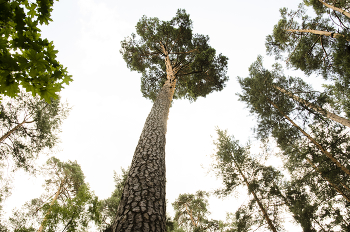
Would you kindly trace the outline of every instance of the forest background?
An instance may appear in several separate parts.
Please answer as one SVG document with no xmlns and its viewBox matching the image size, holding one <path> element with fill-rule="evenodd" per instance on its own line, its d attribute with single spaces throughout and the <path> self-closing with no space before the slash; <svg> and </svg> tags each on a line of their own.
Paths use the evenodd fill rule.
<svg viewBox="0 0 350 232">
<path fill-rule="evenodd" d="M 62 99 L 67 100 L 72 109 L 68 117 L 63 123 L 61 137 L 62 142 L 53 153 L 61 160 L 77 160 L 81 167 L 92 190 L 101 199 L 109 197 L 114 188 L 113 177 L 113 169 L 120 173 L 120 167 L 127 168 L 130 164 L 142 127 L 152 105 L 150 101 L 141 97 L 139 74 L 128 70 L 119 52 L 121 40 L 135 31 L 135 25 L 142 15 L 168 20 L 172 18 L 178 8 L 186 9 L 192 19 L 194 32 L 209 35 L 211 46 L 229 58 L 228 76 L 230 80 L 224 90 L 210 95 L 193 103 L 183 100 L 174 101 L 169 117 L 166 150 L 167 176 L 167 198 L 170 204 L 181 193 L 193 193 L 200 189 L 210 191 L 221 185 L 214 176 L 206 175 L 212 161 L 211 157 L 215 148 L 213 141 L 216 137 L 215 127 L 226 129 L 244 144 L 250 140 L 252 144 L 257 144 L 252 129 L 256 124 L 255 116 L 251 116 L 245 104 L 239 101 L 235 93 L 241 92 L 236 76 L 244 77 L 248 76 L 248 68 L 259 54 L 264 55 L 264 64 L 267 69 L 275 62 L 274 58 L 266 56 L 265 37 L 272 32 L 273 27 L 280 18 L 279 8 L 286 7 L 296 9 L 300 1 L 234 2 L 229 3 L 222 1 L 198 3 L 178 0 L 174 6 L 167 6 L 166 11 L 161 1 L 134 2 L 98 1 L 61 1 L 54 4 L 52 15 L 53 22 L 42 28 L 42 36 L 54 41 L 59 61 L 67 67 L 69 74 L 73 76 L 74 81 L 61 92 Z M 11 196 L 6 200 L 4 209 L 9 212 L 14 207 L 18 207 L 28 200 L 38 196 L 41 191 L 41 182 L 20 171 L 15 174 Z M 237 198 L 229 197 L 228 202 L 214 198 L 210 199 L 211 218 L 223 219 L 227 212 L 233 212 L 248 198 L 245 193 Z M 310 82 L 315 89 L 321 89 L 321 84 L 325 81 L 320 77 L 313 76 L 305 78 L 305 82 Z M 304 73 L 284 70 L 290 75 L 304 77 Z M 281 168 L 281 164 L 278 159 L 270 159 L 269 163 Z M 41 154 L 39 162 L 45 162 L 47 158 Z M 168 203 L 167 209 L 171 214 L 172 206 Z"/>
</svg>

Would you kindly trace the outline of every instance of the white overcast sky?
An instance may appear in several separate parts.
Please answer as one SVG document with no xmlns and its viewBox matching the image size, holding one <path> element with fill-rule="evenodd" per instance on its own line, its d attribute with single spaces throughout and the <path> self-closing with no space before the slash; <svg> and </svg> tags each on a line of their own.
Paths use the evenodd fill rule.
<svg viewBox="0 0 350 232">
<path fill-rule="evenodd" d="M 132 157 L 146 118 L 152 106 L 151 101 L 143 98 L 140 91 L 140 74 L 129 71 L 119 52 L 121 40 L 135 32 L 135 25 L 142 16 L 157 17 L 161 20 L 169 20 L 175 16 L 177 9 L 182 8 L 186 10 L 193 22 L 193 32 L 210 36 L 210 46 L 229 58 L 228 73 L 230 78 L 224 91 L 213 93 L 193 103 L 183 100 L 175 100 L 169 114 L 166 149 L 167 198 L 169 202 L 167 209 L 172 215 L 171 204 L 180 193 L 194 193 L 198 190 L 214 190 L 221 183 L 207 173 L 214 147 L 212 142 L 215 137 L 215 127 L 226 129 L 244 144 L 249 140 L 254 141 L 253 128 L 255 124 L 254 118 L 235 94 L 241 91 L 236 76 L 244 77 L 248 76 L 248 68 L 256 59 L 259 54 L 264 55 L 265 67 L 269 68 L 275 59 L 265 56 L 265 37 L 272 32 L 274 26 L 280 18 L 279 8 L 284 7 L 296 9 L 301 0 L 253 0 L 247 1 L 229 0 L 179 0 L 175 1 L 145 0 L 122 1 L 118 0 L 61 0 L 54 4 L 52 15 L 53 21 L 42 29 L 42 36 L 54 41 L 55 48 L 59 51 L 58 59 L 68 70 L 75 80 L 62 91 L 62 95 L 73 108 L 62 127 L 60 150 L 56 155 L 61 160 L 77 160 L 81 167 L 91 188 L 100 199 L 109 197 L 114 188 L 113 177 L 113 169 L 120 173 L 120 167 L 127 168 L 131 163 Z M 6 204 L 7 209 L 21 205 L 26 201 L 37 196 L 42 182 L 33 178 L 29 179 L 22 174 L 14 183 L 13 192 Z M 226 212 L 234 212 L 248 196 L 245 191 L 242 196 L 225 201 L 213 198 L 210 202 L 210 210 L 214 219 L 225 219 Z"/>
</svg>

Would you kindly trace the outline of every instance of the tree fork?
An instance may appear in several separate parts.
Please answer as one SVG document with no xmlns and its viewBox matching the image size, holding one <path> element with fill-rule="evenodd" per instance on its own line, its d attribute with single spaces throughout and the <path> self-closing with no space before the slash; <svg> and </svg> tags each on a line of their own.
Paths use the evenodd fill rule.
<svg viewBox="0 0 350 232">
<path fill-rule="evenodd" d="M 324 154 L 329 158 L 340 168 L 347 174 L 350 175 L 350 170 L 348 169 L 340 163 L 334 158 L 332 154 L 331 154 L 327 151 L 318 143 L 308 134 L 302 129 L 297 125 L 295 124 L 293 120 L 292 120 L 286 115 L 284 113 L 281 109 L 268 98 L 267 98 L 270 104 L 272 104 L 288 121 L 292 123 L 293 127 L 294 126 L 301 132 L 315 145 L 320 149 L 323 154 Z"/>
<path fill-rule="evenodd" d="M 274 88 L 287 95 L 298 102 L 321 114 L 328 118 L 341 124 L 345 126 L 350 127 L 350 120 L 347 119 L 330 112 L 303 99 L 297 96 L 286 90 L 275 85 L 273 85 Z"/>
<path fill-rule="evenodd" d="M 197 227 L 197 224 L 193 218 L 192 211 L 193 210 L 189 211 L 187 203 L 185 203 L 187 213 L 188 213 L 191 219 L 192 223 L 194 227 Z"/>
<path fill-rule="evenodd" d="M 49 214 L 50 214 L 52 205 L 54 204 L 61 192 L 61 190 L 66 180 L 66 176 L 61 182 L 59 188 L 50 204 L 50 206 L 46 214 L 45 215 L 45 216 L 37 232 L 42 232 L 44 228 L 44 225 L 48 218 Z"/>
</svg>

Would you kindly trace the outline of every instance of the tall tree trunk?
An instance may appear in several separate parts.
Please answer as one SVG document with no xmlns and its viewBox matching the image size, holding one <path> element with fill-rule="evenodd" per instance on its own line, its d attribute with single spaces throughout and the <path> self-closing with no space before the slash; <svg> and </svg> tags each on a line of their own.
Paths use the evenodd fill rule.
<svg viewBox="0 0 350 232">
<path fill-rule="evenodd" d="M 254 197 L 254 198 L 257 202 L 261 211 L 262 211 L 263 215 L 267 222 L 270 228 L 273 232 L 277 232 L 277 231 L 269 217 L 265 209 L 257 196 L 253 190 L 252 193 Z M 247 179 L 241 170 L 238 164 L 234 160 L 235 165 L 237 168 L 241 176 L 242 176 L 244 180 L 249 190 L 249 185 L 250 185 Z"/>
<path fill-rule="evenodd" d="M 286 115 L 284 113 L 278 106 L 271 101 L 271 99 L 267 98 L 270 104 L 272 104 L 288 121 L 292 123 L 293 127 L 294 126 L 301 132 L 315 145 L 320 149 L 320 151 L 333 161 L 334 163 L 346 173 L 350 176 L 350 170 L 348 169 L 336 160 L 332 154 L 331 154 L 327 151 L 308 134 L 296 124 L 295 124 L 293 120 L 292 120 Z"/>
<path fill-rule="evenodd" d="M 292 32 L 293 32 L 310 33 L 320 35 L 329 36 L 333 38 L 341 37 L 345 36 L 344 35 L 337 33 L 330 32 L 317 30 L 309 29 L 285 29 L 285 31 Z M 348 41 L 350 41 L 349 38 Z"/>
<path fill-rule="evenodd" d="M 306 159 L 313 168 L 319 173 L 320 173 L 321 176 L 340 194 L 349 202 L 350 202 L 350 200 L 348 196 L 337 186 L 333 183 L 332 183 L 330 179 L 323 175 L 323 174 L 309 158 L 306 158 Z"/>
<path fill-rule="evenodd" d="M 282 88 L 275 85 L 273 85 L 274 88 L 287 95 L 300 103 L 321 114 L 328 118 L 341 124 L 345 126 L 350 127 L 350 120 L 347 119 L 330 112 L 307 101 L 301 98 Z"/>
<path fill-rule="evenodd" d="M 166 231 L 165 225 L 166 223 L 166 202 L 165 193 L 166 189 L 165 162 L 165 151 L 167 124 L 169 110 L 173 96 L 176 83 L 175 74 L 173 71 L 168 55 L 166 53 L 167 80 L 160 91 L 147 118 L 137 146 L 135 151 L 130 169 L 118 208 L 116 217 L 112 227 L 113 232 L 122 232 L 147 231 L 162 232 Z"/>
<path fill-rule="evenodd" d="M 340 8 L 338 8 L 334 6 L 330 5 L 325 2 L 321 0 L 318 1 L 320 2 L 325 6 L 339 12 L 343 14 L 349 18 L 350 18 L 350 13 Z"/>
<path fill-rule="evenodd" d="M 50 204 L 50 206 L 42 222 L 40 227 L 39 228 L 37 232 L 42 232 L 44 228 L 45 224 L 45 222 L 46 222 L 51 211 L 51 208 L 52 206 L 56 201 L 61 192 L 61 190 L 66 180 L 66 176 L 61 182 L 59 186 L 59 188 Z"/>
</svg>

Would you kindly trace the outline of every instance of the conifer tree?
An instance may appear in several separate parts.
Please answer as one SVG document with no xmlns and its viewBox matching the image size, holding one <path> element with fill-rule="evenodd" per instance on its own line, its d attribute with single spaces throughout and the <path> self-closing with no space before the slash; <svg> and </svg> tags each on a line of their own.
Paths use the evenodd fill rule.
<svg viewBox="0 0 350 232">
<path fill-rule="evenodd" d="M 238 141 L 234 140 L 234 138 L 228 135 L 226 131 L 222 131 L 218 129 L 218 140 L 214 143 L 218 149 L 215 155 L 215 162 L 213 165 L 213 171 L 215 171 L 218 178 L 222 180 L 224 187 L 216 191 L 217 196 L 226 196 L 232 193 L 239 185 L 245 185 L 248 189 L 248 193 L 253 195 L 253 198 L 250 202 L 248 208 L 252 209 L 254 207 L 258 213 L 252 223 L 252 213 L 242 217 L 249 221 L 241 221 L 242 225 L 251 227 L 253 224 L 258 225 L 266 225 L 269 230 L 277 232 L 281 227 L 281 220 L 279 216 L 280 207 L 277 207 L 281 201 L 277 196 L 278 183 L 281 179 L 282 175 L 276 170 L 271 167 L 266 167 L 258 163 L 251 158 L 249 154 L 249 147 L 244 148 L 240 146 Z"/>
<path fill-rule="evenodd" d="M 338 11 L 332 10 L 324 5 L 325 1 L 313 0 L 308 1 L 303 1 L 308 5 L 312 5 L 318 15 L 313 18 L 307 15 L 306 9 L 301 3 L 299 8 L 295 11 L 284 8 L 280 9 L 282 19 L 274 27 L 273 33 L 266 38 L 266 46 L 268 55 L 275 55 L 275 59 L 284 59 L 289 67 L 291 67 L 302 70 L 307 75 L 314 73 L 322 75 L 324 78 L 333 81 L 327 87 L 334 100 L 334 104 L 341 108 L 350 119 L 350 94 L 349 90 L 350 78 L 350 69 L 348 64 L 350 63 L 350 36 L 349 31 L 350 23 L 350 19 Z M 343 10 L 346 5 L 345 1 L 340 1 L 338 6 Z"/>
<path fill-rule="evenodd" d="M 263 69 L 261 57 L 250 68 L 250 77 L 239 79 L 244 92 L 239 97 L 247 103 L 252 112 L 258 114 L 258 138 L 274 137 L 282 151 L 285 166 L 290 171 L 292 178 L 292 186 L 277 194 L 282 198 L 293 214 L 294 218 L 301 224 L 305 231 L 316 231 L 322 228 L 326 230 L 332 230 L 338 227 L 347 228 L 346 217 L 348 209 L 349 184 L 348 162 L 349 158 L 349 137 L 346 126 L 326 118 L 324 113 L 315 111 L 305 104 L 305 99 L 321 109 L 323 104 L 327 105 L 327 99 L 316 93 L 304 83 L 301 79 L 284 77 L 276 67 L 271 71 Z M 304 96 L 303 101 L 296 99 L 295 94 Z M 330 154 L 336 162 L 331 162 L 326 152 Z M 307 195 L 312 197 L 304 197 Z"/>
<path fill-rule="evenodd" d="M 157 18 L 142 17 L 136 26 L 136 33 L 121 42 L 122 46 L 121 53 L 129 68 L 142 74 L 141 81 L 141 91 L 143 96 L 154 101 L 150 114 L 147 118 L 134 154 L 133 159 L 113 227 L 113 231 L 135 231 L 139 230 L 152 231 L 165 231 L 166 217 L 165 184 L 165 139 L 169 109 L 173 98 L 184 98 L 194 101 L 199 97 L 203 97 L 214 91 L 219 91 L 223 89 L 228 78 L 226 74 L 227 66 L 227 58 L 221 54 L 217 55 L 215 49 L 209 46 L 209 37 L 199 34 L 192 34 L 192 22 L 185 10 L 178 10 L 175 17 L 169 21 L 162 21 Z"/>
<path fill-rule="evenodd" d="M 33 199 L 25 204 L 21 210 L 16 211 L 10 220 L 13 231 L 32 231 L 32 228 L 39 232 L 44 231 L 50 232 L 63 231 L 82 231 L 86 230 L 91 219 L 91 210 L 88 206 L 92 205 L 93 195 L 85 181 L 84 175 L 79 164 L 75 161 L 62 162 L 55 157 L 51 157 L 42 169 L 43 174 L 49 178 L 45 180 L 45 186 L 46 192 L 41 197 Z"/>
<path fill-rule="evenodd" d="M 345 174 L 350 175 L 349 168 L 347 162 L 342 161 L 345 157 L 340 154 L 328 151 L 325 146 L 319 140 L 320 138 L 313 136 L 307 131 L 315 118 L 303 113 L 305 107 L 298 108 L 297 105 L 301 102 L 295 102 L 287 95 L 275 88 L 275 86 L 283 86 L 283 78 L 276 78 L 279 74 L 275 71 L 271 72 L 263 68 L 261 56 L 257 61 L 250 66 L 250 77 L 244 78 L 240 78 L 239 81 L 243 90 L 243 94 L 240 94 L 240 100 L 247 102 L 249 109 L 258 115 L 258 136 L 261 138 L 266 138 L 271 135 L 276 138 L 280 147 L 284 150 L 291 146 L 294 146 L 295 141 L 304 137 L 308 139 L 315 147 L 341 169 Z M 327 121 L 320 115 L 315 115 L 322 121 Z M 284 85 L 287 86 L 294 83 L 284 81 Z M 301 121 L 298 126 L 296 119 Z"/>
<path fill-rule="evenodd" d="M 218 231 L 220 222 L 216 220 L 210 220 L 206 217 L 211 213 L 208 210 L 208 199 L 209 193 L 202 191 L 197 191 L 196 194 L 180 194 L 178 198 L 172 203 L 175 211 L 175 215 L 174 220 L 180 226 L 191 230 L 195 232 L 198 231 Z"/>
</svg>

